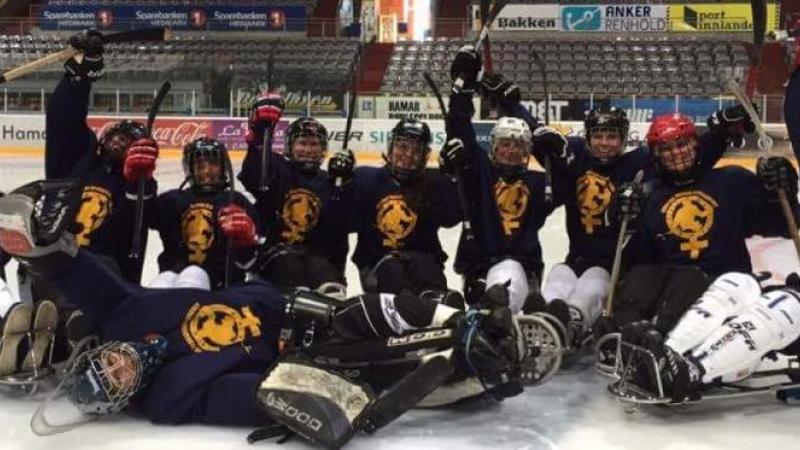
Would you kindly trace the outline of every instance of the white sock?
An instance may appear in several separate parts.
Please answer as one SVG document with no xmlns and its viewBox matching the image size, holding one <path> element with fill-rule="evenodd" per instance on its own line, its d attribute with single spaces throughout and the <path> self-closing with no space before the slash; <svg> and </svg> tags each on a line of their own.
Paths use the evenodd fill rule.
<svg viewBox="0 0 800 450">
<path fill-rule="evenodd" d="M 14 305 L 20 301 L 14 296 L 7 284 L 0 278 L 0 317 L 5 317 L 10 309 Z"/>
</svg>

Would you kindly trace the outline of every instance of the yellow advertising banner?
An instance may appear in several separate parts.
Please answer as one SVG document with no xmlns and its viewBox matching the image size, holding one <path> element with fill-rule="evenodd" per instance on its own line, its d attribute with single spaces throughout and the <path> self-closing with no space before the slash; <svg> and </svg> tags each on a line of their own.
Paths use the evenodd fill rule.
<svg viewBox="0 0 800 450">
<path fill-rule="evenodd" d="M 744 32 L 753 30 L 752 12 L 750 3 L 692 3 L 680 5 L 676 4 L 669 5 L 669 23 L 670 31 L 681 32 Z M 777 29 L 779 23 L 778 14 L 778 6 L 774 3 L 768 3 L 767 8 L 767 23 L 766 30 L 771 31 Z"/>
</svg>

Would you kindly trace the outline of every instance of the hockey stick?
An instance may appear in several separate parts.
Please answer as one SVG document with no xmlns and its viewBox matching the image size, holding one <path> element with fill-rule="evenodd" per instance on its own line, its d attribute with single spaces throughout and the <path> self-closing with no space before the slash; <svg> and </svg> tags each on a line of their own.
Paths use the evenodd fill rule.
<svg viewBox="0 0 800 450">
<path fill-rule="evenodd" d="M 141 248 L 142 244 L 143 223 L 144 211 L 144 198 L 146 181 L 143 178 L 138 181 L 135 216 L 135 225 L 130 254 L 129 257 L 135 259 L 140 259 L 143 253 Z M 155 97 L 148 114 L 145 132 L 146 136 L 151 137 L 155 119 L 158 112 L 165 98 L 171 87 L 170 81 L 165 81 L 161 86 Z"/>
<path fill-rule="evenodd" d="M 348 151 L 352 125 L 355 112 L 358 86 L 360 78 L 361 61 L 364 49 L 366 45 L 372 45 L 376 40 L 376 36 L 373 36 L 371 40 L 365 45 L 359 45 L 354 60 L 350 76 L 350 89 L 351 95 L 348 107 L 344 137 L 341 151 L 345 152 Z M 343 182 L 342 177 L 336 177 L 334 181 L 334 186 L 338 189 L 334 193 L 335 199 L 338 199 L 338 191 Z"/>
<path fill-rule="evenodd" d="M 467 241 L 471 241 L 475 238 L 470 219 L 471 215 L 464 188 L 463 173 L 461 169 L 455 171 L 456 186 L 458 198 L 463 214 L 463 221 L 464 236 Z M 429 72 L 424 72 L 423 77 L 433 92 L 437 100 L 443 117 L 445 121 L 446 134 L 450 135 L 447 118 L 447 110 L 441 94 L 435 82 Z"/>
<path fill-rule="evenodd" d="M 224 287 L 226 288 L 230 286 L 231 276 L 231 270 L 233 255 L 233 243 L 232 239 L 228 238 L 226 244 L 225 268 L 224 277 Z M 234 204 L 235 182 L 232 165 L 230 158 L 226 152 L 226 170 L 228 179 L 230 184 L 228 194 L 228 204 L 229 206 Z"/>
<path fill-rule="evenodd" d="M 625 213 L 621 223 L 615 250 L 614 260 L 613 260 L 611 277 L 604 311 L 603 312 L 604 316 L 609 317 L 611 316 L 616 289 L 616 285 L 620 275 L 622 251 L 627 231 L 628 223 L 630 219 L 630 215 Z M 636 174 L 633 181 L 635 185 L 641 184 L 644 176 L 644 170 L 639 170 Z M 628 187 L 627 194 L 630 195 L 631 187 Z"/>
<path fill-rule="evenodd" d="M 260 191 L 265 192 L 269 190 L 269 182 L 268 178 L 269 172 L 269 160 L 272 156 L 274 126 L 273 124 L 269 124 L 264 131 L 264 135 L 262 140 L 261 157 Z M 274 53 L 276 44 L 273 44 L 269 53 L 267 69 L 267 92 L 269 92 L 272 87 L 272 78 L 274 67 Z"/>
<path fill-rule="evenodd" d="M 62 50 L 51 54 L 9 70 L 0 75 L 0 84 L 13 80 L 52 64 L 65 61 L 82 52 L 70 46 Z M 163 28 L 151 28 L 114 33 L 103 36 L 103 43 L 108 44 L 139 41 L 156 42 L 168 40 L 171 36 L 170 29 L 161 27 Z"/>
<path fill-rule="evenodd" d="M 542 80 L 545 103 L 545 125 L 549 127 L 550 121 L 550 103 L 548 85 L 546 71 L 546 66 L 544 62 L 536 51 L 532 49 L 532 56 L 534 63 L 538 66 L 542 76 Z M 553 202 L 552 178 L 552 161 L 550 155 L 545 154 L 544 156 L 545 182 L 545 201 L 550 204 Z"/>
<path fill-rule="evenodd" d="M 483 49 L 483 47 L 487 40 L 489 35 L 489 29 L 499 13 L 508 2 L 508 0 L 495 1 L 494 8 L 487 8 L 491 10 L 484 16 L 482 16 L 483 20 L 482 27 L 474 46 L 475 52 L 479 54 Z M 465 82 L 462 73 L 455 80 L 454 85 L 459 88 L 463 88 Z M 478 80 L 476 81 L 480 81 L 482 74 L 479 73 Z M 491 58 L 489 58 L 489 62 L 491 65 Z"/>
</svg>

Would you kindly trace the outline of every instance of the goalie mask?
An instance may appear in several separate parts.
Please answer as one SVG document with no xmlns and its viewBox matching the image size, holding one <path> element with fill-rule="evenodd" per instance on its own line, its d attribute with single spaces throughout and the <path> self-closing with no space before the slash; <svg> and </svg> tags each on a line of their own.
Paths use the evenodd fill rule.
<svg viewBox="0 0 800 450">
<path fill-rule="evenodd" d="M 430 129 L 425 123 L 413 118 L 404 118 L 399 121 L 392 130 L 388 145 L 387 151 L 383 156 L 391 175 L 399 182 L 406 182 L 420 177 L 425 169 L 431 149 L 430 148 L 432 137 Z"/>
<path fill-rule="evenodd" d="M 122 411 L 129 405 L 131 398 L 143 391 L 149 381 L 162 365 L 168 342 L 162 337 L 158 336 L 144 343 L 112 341 L 80 354 L 68 370 L 58 389 L 37 410 L 30 425 L 36 434 L 47 435 L 66 431 L 101 416 L 113 414 Z M 73 412 L 59 408 L 50 408 L 50 402 L 61 392 L 65 393 Z M 52 415 L 60 415 L 59 419 L 53 420 Z"/>
<path fill-rule="evenodd" d="M 676 113 L 657 117 L 653 120 L 646 137 L 647 144 L 651 152 L 658 177 L 667 183 L 682 184 L 691 183 L 696 177 L 701 162 L 698 152 L 698 135 L 693 121 L 687 117 Z"/>
<path fill-rule="evenodd" d="M 532 134 L 526 122 L 520 119 L 511 117 L 501 117 L 491 132 L 490 137 L 491 145 L 490 158 L 494 166 L 504 180 L 512 182 L 517 180 L 527 168 L 532 144 Z"/>
<path fill-rule="evenodd" d="M 232 185 L 229 175 L 231 171 L 231 163 L 225 145 L 217 140 L 204 137 L 195 140 L 184 147 L 183 156 L 183 168 L 186 179 L 193 190 L 202 193 L 218 193 Z"/>
<path fill-rule="evenodd" d="M 630 123 L 624 110 L 612 106 L 609 110 L 596 108 L 588 112 L 584 122 L 587 145 L 593 160 L 601 165 L 608 165 L 614 162 L 624 151 L 630 127 Z"/>
<path fill-rule="evenodd" d="M 295 169 L 302 173 L 311 175 L 316 174 L 320 166 L 326 155 L 328 140 L 328 133 L 326 128 L 314 118 L 299 118 L 292 122 L 289 126 L 286 132 L 287 139 L 285 155 Z"/>
<path fill-rule="evenodd" d="M 98 151 L 101 158 L 107 166 L 113 169 L 121 169 L 125 154 L 130 144 L 136 140 L 146 136 L 146 128 L 142 123 L 129 120 L 124 120 L 114 125 L 104 132 L 99 140 L 98 147 Z"/>
</svg>

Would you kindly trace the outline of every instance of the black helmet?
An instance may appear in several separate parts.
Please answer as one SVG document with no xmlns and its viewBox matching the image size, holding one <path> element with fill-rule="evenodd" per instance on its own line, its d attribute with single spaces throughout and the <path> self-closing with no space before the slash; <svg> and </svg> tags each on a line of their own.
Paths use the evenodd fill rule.
<svg viewBox="0 0 800 450">
<path fill-rule="evenodd" d="M 192 189 L 205 193 L 219 192 L 232 185 L 232 180 L 230 179 L 231 165 L 227 150 L 224 144 L 216 140 L 204 136 L 193 141 L 185 146 L 183 152 L 183 168 L 186 179 L 190 184 Z M 197 178 L 196 169 L 196 162 L 203 160 L 215 163 L 220 167 L 220 176 L 217 181 L 211 182 L 203 182 Z"/>
<path fill-rule="evenodd" d="M 328 141 L 328 134 L 327 130 L 320 122 L 313 118 L 298 118 L 290 124 L 286 132 L 287 140 L 284 155 L 296 169 L 301 172 L 311 174 L 316 173 L 325 157 Z M 305 136 L 318 138 L 323 152 L 318 160 L 303 160 L 297 159 L 293 152 L 293 144 L 298 138 Z"/>
<path fill-rule="evenodd" d="M 404 118 L 399 121 L 392 130 L 389 138 L 387 150 L 383 157 L 386 162 L 390 172 L 395 179 L 399 181 L 406 181 L 417 177 L 421 175 L 427 163 L 428 157 L 431 151 L 430 147 L 432 136 L 430 129 L 427 124 L 414 118 Z M 391 162 L 391 155 L 395 141 L 399 138 L 415 141 L 420 152 L 420 158 L 417 167 L 411 168 L 402 168 L 394 166 Z"/>
<path fill-rule="evenodd" d="M 625 145 L 627 141 L 630 123 L 624 110 L 616 107 L 609 108 L 595 108 L 587 113 L 584 123 L 587 145 L 591 154 L 596 161 L 601 164 L 609 164 L 624 151 Z M 621 139 L 621 147 L 616 155 L 610 158 L 605 158 L 601 159 L 591 150 L 591 136 L 594 132 L 605 130 L 617 131 Z"/>
<path fill-rule="evenodd" d="M 110 168 L 117 168 L 121 167 L 123 161 L 128 147 L 132 142 L 145 136 L 146 134 L 146 128 L 142 123 L 129 120 L 125 120 L 115 124 L 105 131 L 99 140 L 98 149 L 101 158 Z"/>
</svg>

